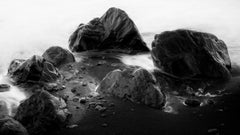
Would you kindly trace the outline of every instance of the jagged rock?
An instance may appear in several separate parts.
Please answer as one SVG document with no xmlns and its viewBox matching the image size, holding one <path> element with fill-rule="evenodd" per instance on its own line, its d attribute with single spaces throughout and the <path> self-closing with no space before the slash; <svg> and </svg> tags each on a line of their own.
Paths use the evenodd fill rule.
<svg viewBox="0 0 240 135">
<path fill-rule="evenodd" d="M 30 59 L 23 61 L 25 60 L 13 60 L 10 65 L 8 70 L 8 74 L 14 81 L 18 83 L 31 82 L 31 81 L 36 82 L 52 82 L 57 80 L 60 76 L 60 75 L 57 69 L 49 62 L 40 56 L 34 55 Z"/>
<path fill-rule="evenodd" d="M 74 52 L 79 52 L 89 50 L 109 50 L 107 49 L 122 51 L 126 53 L 146 52 L 150 51 L 149 50 L 142 38 L 137 28 L 134 23 L 123 10 L 115 8 L 111 8 L 100 18 L 95 18 L 92 20 L 87 24 L 80 24 L 76 31 L 72 34 L 69 40 L 70 44 L 69 45 L 70 50 Z"/>
<path fill-rule="evenodd" d="M 39 91 L 35 93 L 28 99 L 27 99 L 22 103 L 20 105 L 15 116 L 15 119 L 22 123 L 26 128 L 31 135 L 36 135 L 43 134 L 47 131 L 54 129 L 58 129 L 60 127 L 64 126 L 67 119 L 69 115 L 66 104 L 63 99 L 56 97 L 52 95 L 46 91 Z"/>
<path fill-rule="evenodd" d="M 3 116 L 0 115 L 0 133 L 2 135 L 28 135 L 28 134 L 27 130 L 23 127 L 23 125 L 9 116 L 5 115 L 1 115 Z"/>
<path fill-rule="evenodd" d="M 53 46 L 49 48 L 43 53 L 42 57 L 53 64 L 54 66 L 59 67 L 68 63 L 75 62 L 75 59 L 72 53 L 69 51 L 58 46 Z"/>
<path fill-rule="evenodd" d="M 10 87 L 10 85 L 6 84 L 0 84 L 0 92 L 4 92 L 9 91 Z"/>
<path fill-rule="evenodd" d="M 122 71 L 118 69 L 108 73 L 102 81 L 97 89 L 97 91 L 103 94 L 117 96 L 115 97 L 125 98 L 131 101 L 136 103 L 140 103 L 156 108 L 160 108 L 164 105 L 165 101 L 165 97 L 164 95 L 156 84 L 154 77 L 146 70 L 142 68 L 136 67 L 128 67 Z"/>
<path fill-rule="evenodd" d="M 164 71 L 179 77 L 188 78 L 213 78 L 226 79 L 230 78 L 230 73 L 229 71 L 231 67 L 231 63 L 226 44 L 222 40 L 218 39 L 215 35 L 207 33 L 198 32 L 189 30 L 176 30 L 174 31 L 167 31 L 160 34 L 155 35 L 155 39 L 152 43 L 152 57 L 154 62 L 156 66 L 164 70 Z"/>
</svg>

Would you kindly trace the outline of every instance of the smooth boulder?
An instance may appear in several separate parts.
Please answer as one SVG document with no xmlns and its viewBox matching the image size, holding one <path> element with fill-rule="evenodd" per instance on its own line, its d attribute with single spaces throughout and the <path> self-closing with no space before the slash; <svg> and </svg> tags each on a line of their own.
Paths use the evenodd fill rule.
<svg viewBox="0 0 240 135">
<path fill-rule="evenodd" d="M 167 31 L 160 34 L 155 35 L 155 39 L 152 43 L 152 57 L 155 65 L 160 68 L 166 72 L 181 78 L 211 78 L 228 79 L 231 77 L 230 72 L 231 67 L 231 63 L 226 44 L 222 40 L 218 39 L 215 35 L 207 33 L 200 32 L 189 30 L 177 30 L 173 31 Z"/>
<path fill-rule="evenodd" d="M 147 47 L 145 42 L 142 39 L 141 35 L 140 35 L 138 30 L 134 23 L 129 17 L 126 13 L 126 12 L 120 9 L 116 8 L 111 8 L 100 18 L 95 18 L 88 23 L 89 24 L 80 24 L 78 28 L 76 30 L 71 36 L 69 40 L 69 47 L 72 52 L 80 52 L 90 50 L 115 50 L 127 53 L 148 52 L 149 52 L 149 48 Z"/>
<path fill-rule="evenodd" d="M 60 76 L 59 72 L 58 71 L 54 66 L 53 64 L 47 61 L 42 57 L 40 56 L 35 55 L 30 58 L 31 59 L 25 60 L 13 60 L 10 65 L 8 69 L 8 74 L 16 83 L 35 82 L 52 82 L 57 80 Z"/>
<path fill-rule="evenodd" d="M 28 133 L 24 126 L 22 124 L 15 120 L 11 117 L 6 115 L 0 115 L 0 135 L 28 135 Z"/>
<path fill-rule="evenodd" d="M 35 93 L 30 97 L 30 98 L 21 103 L 14 118 L 23 124 L 31 135 L 36 135 L 43 134 L 50 130 L 54 129 L 58 129 L 60 127 L 64 126 L 66 121 L 67 121 L 69 114 L 65 101 L 63 99 L 56 97 L 45 91 L 39 91 Z"/>
<path fill-rule="evenodd" d="M 120 98 L 124 98 L 136 103 L 141 103 L 154 108 L 160 108 L 164 105 L 165 101 L 165 97 L 158 86 L 156 85 L 156 81 L 152 74 L 150 73 L 146 70 L 142 68 L 138 67 L 129 67 L 123 70 L 121 70 L 117 69 L 107 74 L 106 76 L 101 82 L 98 88 L 97 87 L 97 92 L 103 94 L 115 96 Z"/>
<path fill-rule="evenodd" d="M 59 67 L 68 63 L 75 62 L 75 59 L 72 53 L 66 49 L 64 49 L 58 46 L 53 46 L 49 48 L 43 53 L 42 57 L 46 60 L 52 63 L 54 66 Z"/>
</svg>

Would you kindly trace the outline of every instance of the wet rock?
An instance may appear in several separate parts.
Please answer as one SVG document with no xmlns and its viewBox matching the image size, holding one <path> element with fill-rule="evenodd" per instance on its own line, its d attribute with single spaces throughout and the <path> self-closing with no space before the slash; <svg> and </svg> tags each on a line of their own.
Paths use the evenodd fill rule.
<svg viewBox="0 0 240 135">
<path fill-rule="evenodd" d="M 52 82 L 57 80 L 60 76 L 59 72 L 58 71 L 52 64 L 44 59 L 40 56 L 34 55 L 29 59 L 23 62 L 22 60 L 13 60 L 10 65 L 8 69 L 8 74 L 16 83 L 35 82 Z"/>
<path fill-rule="evenodd" d="M 35 93 L 30 97 L 30 98 L 21 103 L 14 118 L 23 124 L 31 135 L 36 135 L 43 134 L 50 130 L 55 129 L 57 129 L 65 125 L 65 123 L 70 114 L 66 108 L 66 104 L 63 99 L 56 97 L 52 95 L 46 91 L 40 91 Z"/>
<path fill-rule="evenodd" d="M 127 99 L 131 101 L 137 103 L 141 102 L 140 103 L 156 108 L 160 108 L 164 105 L 165 101 L 165 97 L 158 86 L 156 85 L 155 78 L 146 70 L 142 68 L 136 67 L 129 67 L 127 68 L 122 70 L 122 71 L 118 69 L 111 72 L 107 74 L 101 82 L 97 90 L 99 93 L 107 95 L 112 95 L 123 99 Z"/>
<path fill-rule="evenodd" d="M 177 30 L 173 31 L 167 31 L 160 34 L 155 35 L 155 39 L 152 43 L 152 57 L 155 65 L 160 68 L 167 72 L 179 77 L 188 78 L 210 78 L 229 79 L 231 75 L 230 76 L 231 63 L 226 44 L 222 40 L 218 39 L 215 35 L 207 33 L 198 32 L 189 30 Z"/>
<path fill-rule="evenodd" d="M 184 104 L 190 107 L 199 107 L 201 103 L 199 100 L 195 99 L 186 99 L 184 102 Z"/>
<path fill-rule="evenodd" d="M 10 87 L 10 85 L 6 84 L 0 84 L 0 92 L 4 92 L 9 91 Z"/>
<path fill-rule="evenodd" d="M 6 101 L 0 100 L 0 117 L 4 115 L 8 115 L 9 113 L 7 106 L 7 103 L 5 102 Z"/>
<path fill-rule="evenodd" d="M 90 50 L 105 50 L 109 49 L 116 50 L 120 50 L 126 53 L 143 52 L 148 52 L 149 50 L 142 38 L 137 28 L 134 23 L 123 10 L 115 8 L 111 8 L 100 18 L 95 18 L 92 20 L 87 24 L 80 24 L 76 31 L 72 34 L 69 40 L 70 44 L 69 45 L 70 50 L 74 52 L 78 52 Z"/>
<path fill-rule="evenodd" d="M 3 115 L 1 116 L 0 114 L 0 134 L 3 135 L 28 135 L 28 134 L 27 130 L 23 127 L 23 125 L 9 116 L 5 115 L 3 117 Z"/>
<path fill-rule="evenodd" d="M 59 67 L 68 63 L 75 62 L 75 59 L 72 53 L 69 51 L 58 46 L 53 46 L 49 48 L 43 53 L 42 57 L 53 64 L 54 66 Z"/>
</svg>

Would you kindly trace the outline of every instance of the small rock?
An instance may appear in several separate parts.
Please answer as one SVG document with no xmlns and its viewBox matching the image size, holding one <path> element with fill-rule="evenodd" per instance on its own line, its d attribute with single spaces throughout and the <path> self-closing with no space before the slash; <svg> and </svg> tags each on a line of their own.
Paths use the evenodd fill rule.
<svg viewBox="0 0 240 135">
<path fill-rule="evenodd" d="M 62 99 L 63 98 L 66 102 L 68 100 L 69 96 L 67 95 L 63 95 Z"/>
<path fill-rule="evenodd" d="M 199 100 L 195 99 L 186 99 L 184 103 L 186 103 L 184 104 L 190 107 L 196 107 L 200 106 L 201 102 Z"/>
<path fill-rule="evenodd" d="M 87 99 L 85 98 L 81 98 L 80 101 L 81 104 L 85 104 L 87 101 Z"/>
<path fill-rule="evenodd" d="M 82 86 L 87 86 L 87 84 L 88 83 L 84 82 L 83 81 Z"/>
<path fill-rule="evenodd" d="M 80 98 L 79 100 L 79 97 L 74 97 L 73 100 L 73 102 L 79 102 Z"/>
<path fill-rule="evenodd" d="M 77 106 L 76 105 L 76 109 L 79 109 L 81 107 Z"/>
<path fill-rule="evenodd" d="M 109 126 L 108 125 L 107 123 L 104 123 L 100 126 L 105 127 Z"/>
<path fill-rule="evenodd" d="M 101 112 L 103 112 L 108 108 L 104 107 L 103 107 L 99 105 L 98 105 L 94 108 L 97 110 Z"/>
<path fill-rule="evenodd" d="M 133 111 L 136 110 L 132 108 L 129 110 Z"/>
<path fill-rule="evenodd" d="M 76 88 L 72 88 L 71 91 L 73 93 L 75 93 L 77 91 Z"/>
</svg>

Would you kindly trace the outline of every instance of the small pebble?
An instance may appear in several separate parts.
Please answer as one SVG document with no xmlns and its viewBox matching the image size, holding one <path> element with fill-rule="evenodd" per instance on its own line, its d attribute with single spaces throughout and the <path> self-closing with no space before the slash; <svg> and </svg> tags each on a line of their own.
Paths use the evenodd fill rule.
<svg viewBox="0 0 240 135">
<path fill-rule="evenodd" d="M 79 102 L 79 97 L 74 97 L 73 100 L 73 102 Z"/>
<path fill-rule="evenodd" d="M 100 126 L 105 127 L 109 126 L 108 125 L 107 123 L 104 123 Z"/>
<path fill-rule="evenodd" d="M 100 116 L 104 118 L 104 117 L 108 116 L 106 114 L 102 113 Z"/>
<path fill-rule="evenodd" d="M 80 101 L 81 104 L 85 104 L 87 102 L 86 98 L 81 98 Z"/>
</svg>

